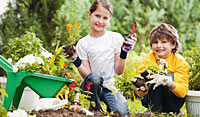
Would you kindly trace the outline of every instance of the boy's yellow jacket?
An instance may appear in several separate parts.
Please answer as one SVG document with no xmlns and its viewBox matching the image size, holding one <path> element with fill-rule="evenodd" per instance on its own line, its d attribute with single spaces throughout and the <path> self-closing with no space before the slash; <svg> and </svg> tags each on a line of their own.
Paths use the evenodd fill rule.
<svg viewBox="0 0 200 117">
<path fill-rule="evenodd" d="M 168 67 L 167 72 L 170 73 L 174 73 L 174 81 L 176 84 L 176 88 L 173 90 L 171 90 L 175 95 L 181 98 L 184 98 L 186 95 L 188 91 L 189 79 L 189 66 L 186 61 L 180 54 L 172 53 L 169 57 L 165 59 L 168 64 Z M 154 62 L 156 63 L 157 55 L 150 53 L 144 58 L 138 70 L 138 73 L 141 74 L 145 69 L 146 65 L 149 61 Z M 149 91 L 144 92 L 140 91 L 136 91 L 136 94 L 141 97 L 147 94 L 148 92 Z"/>
</svg>

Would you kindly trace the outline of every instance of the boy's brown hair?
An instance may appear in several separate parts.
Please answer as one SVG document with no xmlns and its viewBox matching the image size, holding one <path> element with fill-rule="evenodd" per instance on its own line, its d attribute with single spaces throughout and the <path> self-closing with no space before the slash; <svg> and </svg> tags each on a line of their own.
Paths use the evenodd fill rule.
<svg viewBox="0 0 200 117">
<path fill-rule="evenodd" d="M 94 1 L 91 6 L 90 9 L 91 14 L 92 13 L 96 10 L 99 5 L 101 5 L 108 10 L 111 14 L 112 17 L 113 11 L 112 4 L 108 1 L 110 0 L 94 0 Z"/>
<path fill-rule="evenodd" d="M 157 39 L 161 39 L 165 38 L 169 41 L 174 45 L 175 45 L 175 48 L 173 49 L 172 50 L 173 53 L 177 52 L 179 48 L 180 44 L 179 46 L 179 37 L 178 32 L 172 25 L 164 23 L 163 23 L 161 24 L 160 24 L 156 26 L 151 30 L 150 35 L 150 45 L 152 48 L 152 43 L 156 41 Z"/>
</svg>

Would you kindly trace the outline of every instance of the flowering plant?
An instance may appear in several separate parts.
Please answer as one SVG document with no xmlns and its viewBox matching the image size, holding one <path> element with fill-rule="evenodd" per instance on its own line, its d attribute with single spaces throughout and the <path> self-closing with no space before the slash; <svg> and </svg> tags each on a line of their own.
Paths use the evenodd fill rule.
<svg viewBox="0 0 200 117">
<path fill-rule="evenodd" d="M 66 77 L 65 74 L 67 70 L 67 64 L 66 64 L 68 60 L 62 55 L 61 50 L 62 52 L 62 47 L 58 48 L 59 43 L 58 41 L 57 46 L 54 53 L 53 54 L 48 52 L 45 48 L 43 48 L 42 44 L 39 38 L 36 37 L 35 33 L 27 32 L 27 33 L 21 36 L 10 40 L 8 45 L 5 46 L 5 49 L 9 51 L 3 54 L 4 57 L 7 58 L 10 63 L 14 64 L 13 67 L 13 72 L 17 72 L 19 70 L 24 70 L 28 72 L 35 72 L 45 74 L 43 73 L 55 76 L 64 77 L 70 78 L 71 77 L 68 73 Z"/>
<path fill-rule="evenodd" d="M 75 22 L 72 26 L 72 24 L 68 24 L 66 25 L 67 33 L 67 38 L 68 36 L 67 41 L 68 45 L 73 45 L 79 40 L 80 34 L 79 27 L 80 29 L 80 23 L 79 22 Z"/>
<path fill-rule="evenodd" d="M 13 72 L 16 72 L 14 73 L 18 72 L 18 68 L 20 70 L 24 70 L 32 72 L 44 72 L 44 66 L 43 68 L 44 63 L 43 59 L 41 57 L 37 57 L 32 54 L 28 55 L 24 56 L 26 57 L 20 58 L 20 60 L 14 65 L 13 66 Z"/>
<path fill-rule="evenodd" d="M 81 106 L 86 108 L 89 109 L 90 103 L 91 102 L 87 99 L 92 98 L 89 96 L 93 93 L 91 91 L 90 93 L 91 85 L 94 83 L 90 82 L 85 86 L 87 89 L 87 91 L 83 91 L 84 93 L 80 95 L 80 99 L 79 102 L 81 105 Z M 93 100 L 91 103 L 93 106 L 94 107 L 95 107 L 95 103 Z"/>
<path fill-rule="evenodd" d="M 72 77 L 69 74 L 65 75 L 65 74 L 67 71 L 67 64 L 62 60 L 67 60 L 59 53 L 61 53 L 62 47 L 58 48 L 56 48 L 56 50 L 54 54 L 50 53 L 47 51 L 42 51 L 41 54 L 35 55 L 31 54 L 19 59 L 19 61 L 15 62 L 17 63 L 13 65 L 13 72 L 18 72 L 18 70 L 24 70 L 28 72 L 32 72 L 43 73 L 55 76 L 59 76 L 68 78 Z M 11 58 L 7 59 L 11 62 L 12 60 Z"/>
<path fill-rule="evenodd" d="M 73 103 L 75 100 L 76 95 L 79 91 L 79 89 L 80 88 L 76 87 L 75 83 L 77 82 L 73 81 L 72 80 L 72 84 L 69 85 L 69 91 L 68 98 L 69 102 L 68 105 L 74 104 Z"/>
<path fill-rule="evenodd" d="M 61 50 L 62 52 L 62 47 L 57 48 L 59 47 L 57 46 L 53 55 L 49 59 L 45 59 L 43 56 L 44 59 L 42 60 L 46 60 L 43 62 L 45 62 L 46 74 L 49 74 L 55 76 L 59 76 L 64 77 L 64 76 L 66 77 L 67 68 L 67 64 L 65 62 L 68 60 L 62 55 Z M 66 78 L 68 78 L 72 77 L 68 75 L 68 77 Z"/>
</svg>

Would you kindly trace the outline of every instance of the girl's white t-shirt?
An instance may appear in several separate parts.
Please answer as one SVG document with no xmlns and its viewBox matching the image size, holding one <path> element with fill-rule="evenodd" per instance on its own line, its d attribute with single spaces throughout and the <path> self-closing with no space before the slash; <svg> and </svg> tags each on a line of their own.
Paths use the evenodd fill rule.
<svg viewBox="0 0 200 117">
<path fill-rule="evenodd" d="M 106 33 L 100 37 L 96 38 L 90 36 L 90 34 L 89 34 L 78 41 L 76 48 L 78 55 L 81 60 L 88 60 L 90 64 L 92 73 L 93 72 L 96 72 L 101 74 L 104 80 L 103 86 L 104 85 L 106 88 L 106 85 L 111 78 L 116 74 L 114 69 L 114 65 L 115 53 L 117 53 L 121 51 L 121 47 L 123 43 L 124 39 L 122 35 L 121 34 L 116 32 L 106 31 Z"/>
</svg>

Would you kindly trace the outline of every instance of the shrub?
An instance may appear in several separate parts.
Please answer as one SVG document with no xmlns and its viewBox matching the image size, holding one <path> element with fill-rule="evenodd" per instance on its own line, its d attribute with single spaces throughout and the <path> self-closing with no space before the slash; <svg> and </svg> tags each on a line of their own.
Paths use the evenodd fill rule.
<svg viewBox="0 0 200 117">
<path fill-rule="evenodd" d="M 200 67 L 200 47 L 196 47 L 194 48 L 193 48 L 190 50 L 185 51 L 184 53 L 186 57 L 186 59 L 190 66 L 189 75 L 189 89 L 192 90 L 196 90 L 200 91 L 200 71 L 199 73 Z"/>
<path fill-rule="evenodd" d="M 32 54 L 37 54 L 41 53 L 43 48 L 41 42 L 41 40 L 40 39 L 36 37 L 35 33 L 30 32 L 26 32 L 26 34 L 24 34 L 19 37 L 13 38 L 15 39 L 10 39 L 6 45 L 4 46 L 4 50 L 6 50 L 3 55 L 6 59 L 11 58 L 13 60 L 13 64 L 14 64 L 21 58 L 22 58 L 27 55 Z"/>
</svg>

